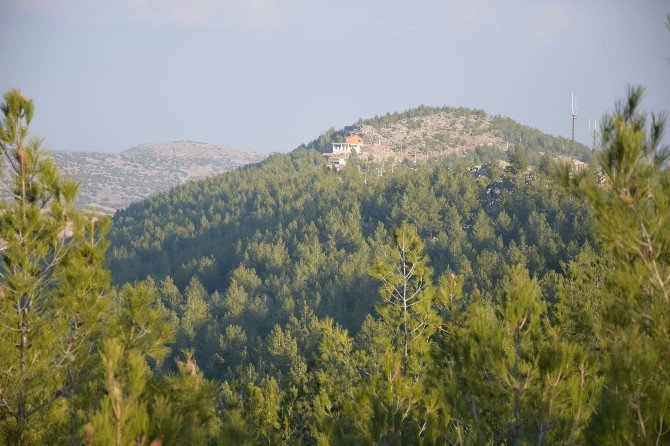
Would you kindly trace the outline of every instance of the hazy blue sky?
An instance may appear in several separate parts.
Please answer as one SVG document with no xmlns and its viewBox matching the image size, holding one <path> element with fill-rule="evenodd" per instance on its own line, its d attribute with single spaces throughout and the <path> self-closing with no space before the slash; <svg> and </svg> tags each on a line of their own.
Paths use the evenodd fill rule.
<svg viewBox="0 0 670 446">
<path fill-rule="evenodd" d="M 229 145 L 245 149 L 286 151 L 312 139 L 329 127 L 341 127 L 359 119 L 424 104 L 477 107 L 490 113 L 504 115 L 547 132 L 570 137 L 570 93 L 574 90 L 579 102 L 578 139 L 588 142 L 587 121 L 609 111 L 628 83 L 647 86 L 646 108 L 670 110 L 670 32 L 663 26 L 670 1 L 560 1 L 342 0 L 0 0 L 0 90 L 16 86 L 37 101 L 33 132 L 45 138 L 49 148 L 106 151 L 119 151 L 143 142 L 188 139 Z"/>
</svg>

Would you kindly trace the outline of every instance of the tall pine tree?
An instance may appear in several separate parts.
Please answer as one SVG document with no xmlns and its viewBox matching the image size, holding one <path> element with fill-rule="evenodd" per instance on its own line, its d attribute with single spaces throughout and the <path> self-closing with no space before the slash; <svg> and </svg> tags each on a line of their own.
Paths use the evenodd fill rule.
<svg viewBox="0 0 670 446">
<path fill-rule="evenodd" d="M 590 176 L 586 173 L 575 175 L 566 167 L 563 171 L 564 185 L 591 206 L 595 224 L 595 231 L 607 252 L 612 256 L 613 270 L 605 279 L 604 299 L 600 305 L 602 314 L 600 343 L 605 381 L 598 410 L 589 427 L 589 434 L 595 442 L 613 444 L 664 444 L 670 441 L 670 175 L 667 168 L 668 148 L 661 145 L 665 121 L 665 114 L 648 116 L 639 110 L 643 90 L 639 87 L 630 89 L 626 100 L 618 104 L 614 113 L 603 120 L 602 150 L 598 155 L 600 176 Z"/>
<path fill-rule="evenodd" d="M 43 443 L 48 432 L 51 442 L 71 420 L 73 414 L 67 403 L 88 380 L 95 340 L 99 337 L 100 320 L 107 305 L 106 293 L 109 285 L 109 274 L 102 264 L 106 243 L 104 239 L 106 220 L 84 215 L 74 209 L 78 185 L 60 177 L 52 161 L 42 153 L 40 139 L 28 138 L 34 103 L 15 88 L 5 93 L 0 126 L 0 154 L 3 158 L 3 184 L 8 187 L 7 198 L 0 201 L 0 242 L 2 246 L 2 262 L 0 269 L 0 433 L 7 444 Z"/>
</svg>

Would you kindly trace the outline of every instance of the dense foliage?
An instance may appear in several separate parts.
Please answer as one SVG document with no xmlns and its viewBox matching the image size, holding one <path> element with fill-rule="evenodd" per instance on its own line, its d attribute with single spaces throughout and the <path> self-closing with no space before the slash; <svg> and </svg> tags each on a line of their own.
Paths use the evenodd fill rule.
<svg viewBox="0 0 670 446">
<path fill-rule="evenodd" d="M 72 207 L 77 188 L 60 179 L 47 160 L 22 149 L 33 104 L 16 92 L 7 93 L 1 150 L 15 161 L 15 199 L 2 208 L 3 253 L 0 400 L 0 434 L 7 445 L 44 442 L 128 445 L 215 444 L 663 444 L 670 441 L 670 229 L 670 176 L 661 142 L 664 118 L 639 112 L 641 90 L 635 89 L 603 123 L 602 149 L 589 167 L 579 170 L 519 146 L 510 151 L 508 169 L 478 153 L 476 163 L 450 158 L 373 175 L 375 166 L 353 160 L 339 173 L 327 168 L 320 153 L 304 148 L 225 175 L 183 185 L 119 212 L 114 217 L 107 260 L 117 287 L 110 287 L 101 256 L 106 247 L 104 221 L 81 215 Z M 25 152 L 34 157 L 25 173 L 20 168 Z M 20 139 L 10 130 L 23 118 Z M 62 232 L 72 222 L 72 236 Z"/>
<path fill-rule="evenodd" d="M 306 311 L 320 317 L 329 316 L 349 330 L 356 332 L 377 301 L 376 282 L 368 273 L 382 246 L 389 243 L 392 229 L 407 221 L 426 242 L 426 252 L 438 276 L 450 270 L 465 277 L 465 289 L 492 295 L 508 264 L 523 263 L 548 286 L 563 263 L 591 244 L 587 209 L 576 200 L 556 190 L 547 174 L 549 167 L 494 179 L 488 169 L 477 170 L 445 161 L 415 170 L 406 167 L 366 181 L 355 164 L 339 173 L 328 169 L 319 154 L 301 149 L 289 155 L 277 155 L 260 165 L 178 188 L 117 213 L 111 236 L 113 243 L 109 260 L 115 278 L 120 284 L 150 277 L 157 281 L 167 307 L 182 318 L 179 302 L 194 293 L 209 302 L 205 312 L 216 340 L 234 325 L 256 368 L 264 355 L 254 351 L 278 323 L 280 327 Z M 227 358 L 225 368 L 207 348 L 195 353 L 201 365 L 221 379 L 241 363 Z M 178 289 L 185 295 L 175 298 Z"/>
</svg>

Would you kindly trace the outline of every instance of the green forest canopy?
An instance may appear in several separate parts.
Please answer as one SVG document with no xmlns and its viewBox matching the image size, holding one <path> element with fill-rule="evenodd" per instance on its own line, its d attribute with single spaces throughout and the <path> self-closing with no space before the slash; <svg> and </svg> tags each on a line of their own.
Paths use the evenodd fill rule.
<svg viewBox="0 0 670 446">
<path fill-rule="evenodd" d="M 583 171 L 556 162 L 550 154 L 529 158 L 532 168 L 524 170 L 521 159 L 534 153 L 532 147 L 509 154 L 516 167 L 502 171 L 494 161 L 475 169 L 473 160 L 450 157 L 413 168 L 404 165 L 382 176 L 362 175 L 355 160 L 339 173 L 328 169 L 318 151 L 303 148 L 230 173 L 177 187 L 117 213 L 106 238 L 106 221 L 81 214 L 73 207 L 77 188 L 58 177 L 52 163 L 41 155 L 38 142 L 26 139 L 33 103 L 14 90 L 7 93 L 0 136 L 2 151 L 15 161 L 8 174 L 14 183 L 14 200 L 2 204 L 0 235 L 8 247 L 3 251 L 0 352 L 0 433 L 5 444 L 59 443 L 116 444 L 555 444 L 658 444 L 670 441 L 670 336 L 670 174 L 663 167 L 668 152 L 660 146 L 664 117 L 640 113 L 641 89 L 634 89 L 603 122 L 602 150 Z M 69 221 L 73 224 L 72 237 L 61 236 Z"/>
</svg>

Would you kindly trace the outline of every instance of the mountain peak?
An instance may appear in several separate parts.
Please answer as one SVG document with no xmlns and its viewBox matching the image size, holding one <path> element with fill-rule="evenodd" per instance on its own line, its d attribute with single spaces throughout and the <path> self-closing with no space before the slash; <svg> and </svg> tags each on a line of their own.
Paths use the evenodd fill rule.
<svg viewBox="0 0 670 446">
<path fill-rule="evenodd" d="M 425 160 L 443 155 L 463 155 L 481 148 L 504 151 L 513 146 L 518 145 L 529 151 L 546 152 L 556 155 L 568 155 L 584 159 L 589 149 L 576 142 L 573 149 L 569 139 L 548 135 L 539 130 L 518 123 L 509 118 L 498 116 L 490 116 L 482 110 L 459 107 L 435 107 L 421 106 L 403 112 L 396 112 L 359 121 L 340 130 L 331 129 L 306 146 L 324 153 L 330 152 L 333 143 L 343 142 L 348 135 L 356 134 L 362 138 L 365 152 L 377 160 L 390 160 L 400 161 L 408 159 Z"/>
<path fill-rule="evenodd" d="M 187 156 L 207 154 L 207 155 L 216 154 L 239 154 L 244 153 L 242 150 L 226 146 L 197 141 L 185 140 L 177 140 L 175 141 L 155 142 L 143 143 L 132 147 L 122 152 L 121 155 L 149 154 L 150 153 L 160 155 L 160 154 L 172 156 Z"/>
</svg>

